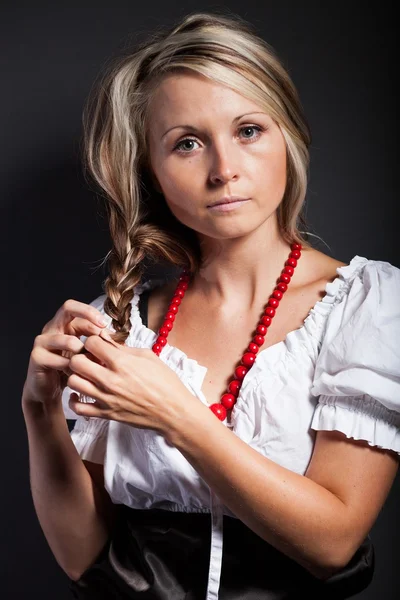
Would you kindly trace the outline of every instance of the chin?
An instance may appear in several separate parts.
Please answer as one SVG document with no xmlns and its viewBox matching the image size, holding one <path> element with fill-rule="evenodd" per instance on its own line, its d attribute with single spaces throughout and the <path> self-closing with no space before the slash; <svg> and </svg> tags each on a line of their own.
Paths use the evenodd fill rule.
<svg viewBox="0 0 400 600">
<path fill-rule="evenodd" d="M 220 239 L 232 239 L 250 235 L 258 229 L 263 223 L 258 221 L 256 222 L 252 219 L 246 219 L 242 218 L 228 219 L 221 219 L 221 222 L 214 223 L 210 226 L 197 233 L 203 234 L 211 238 Z"/>
</svg>

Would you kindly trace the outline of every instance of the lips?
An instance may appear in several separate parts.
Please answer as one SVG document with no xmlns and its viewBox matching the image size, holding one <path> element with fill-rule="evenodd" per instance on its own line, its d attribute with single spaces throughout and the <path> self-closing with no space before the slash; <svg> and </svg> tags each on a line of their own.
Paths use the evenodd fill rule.
<svg viewBox="0 0 400 600">
<path fill-rule="evenodd" d="M 236 202 L 249 200 L 249 198 L 241 197 L 237 196 L 233 196 L 228 198 L 223 198 L 207 206 L 210 207 L 217 206 L 219 205 L 228 204 Z"/>
<path fill-rule="evenodd" d="M 240 208 L 248 203 L 251 199 L 244 199 L 242 200 L 228 201 L 221 203 L 215 203 L 214 205 L 207 207 L 210 212 L 221 213 L 236 212 L 234 211 L 240 210 Z"/>
</svg>

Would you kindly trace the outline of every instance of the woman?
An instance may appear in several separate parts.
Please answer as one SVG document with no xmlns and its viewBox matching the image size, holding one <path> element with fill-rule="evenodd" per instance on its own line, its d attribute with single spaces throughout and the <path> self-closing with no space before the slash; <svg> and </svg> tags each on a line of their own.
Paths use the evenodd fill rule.
<svg viewBox="0 0 400 600">
<path fill-rule="evenodd" d="M 133 52 L 116 63 L 103 78 L 85 112 L 86 154 L 89 170 L 107 196 L 112 244 L 104 292 L 89 305 L 68 299 L 35 340 L 23 394 L 23 408 L 29 436 L 32 488 L 37 514 L 56 559 L 69 576 L 71 590 L 77 598 L 216 599 L 241 599 L 346 598 L 367 587 L 373 575 L 374 555 L 369 532 L 384 503 L 396 475 L 400 450 L 399 362 L 398 357 L 400 270 L 388 263 L 355 256 L 348 265 L 314 249 L 303 231 L 302 209 L 306 191 L 310 135 L 294 85 L 272 49 L 242 19 L 204 13 L 189 15 L 171 30 L 158 32 Z M 146 262 L 176 268 L 171 278 L 143 280 Z M 70 438 L 62 416 L 77 419 Z"/>
</svg>

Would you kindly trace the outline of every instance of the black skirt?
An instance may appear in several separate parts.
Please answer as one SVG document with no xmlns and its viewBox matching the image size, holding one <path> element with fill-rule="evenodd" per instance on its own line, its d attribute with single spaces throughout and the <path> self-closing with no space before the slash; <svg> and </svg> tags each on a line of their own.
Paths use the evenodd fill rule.
<svg viewBox="0 0 400 600">
<path fill-rule="evenodd" d="M 81 600 L 205 600 L 210 556 L 210 513 L 184 513 L 158 509 L 140 510 L 117 504 L 117 519 L 111 536 L 95 561 L 77 581 L 69 580 L 69 587 L 74 597 Z M 223 516 L 223 552 L 219 600 L 292 600 L 302 598 L 324 600 L 342 599 L 351 597 L 366 588 L 372 580 L 374 569 L 374 551 L 371 539 L 367 537 L 346 567 L 325 581 L 313 577 L 308 571 L 266 542 L 238 519 Z"/>
</svg>

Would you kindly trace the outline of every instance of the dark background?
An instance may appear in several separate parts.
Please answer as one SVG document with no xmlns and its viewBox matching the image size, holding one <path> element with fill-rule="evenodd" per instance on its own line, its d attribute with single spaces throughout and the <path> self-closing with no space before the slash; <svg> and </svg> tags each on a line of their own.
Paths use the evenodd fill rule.
<svg viewBox="0 0 400 600">
<path fill-rule="evenodd" d="M 79 152 L 82 108 L 93 82 L 105 62 L 132 41 L 154 27 L 169 23 L 194 10 L 229 10 L 254 23 L 263 37 L 277 50 L 299 90 L 313 134 L 310 183 L 307 198 L 307 214 L 311 230 L 326 242 L 318 244 L 319 249 L 347 263 L 355 254 L 400 265 L 400 253 L 397 241 L 397 214 L 396 97 L 394 91 L 397 70 L 394 34 L 395 20 L 392 2 L 276 2 L 248 0 L 226 4 L 181 2 L 177 5 L 116 0 L 63 2 L 2 2 L 0 10 L 1 117 L 1 235 L 3 271 L 1 358 L 3 433 L 1 437 L 2 475 L 2 525 L 1 596 L 4 600 L 35 599 L 68 600 L 66 576 L 54 559 L 37 520 L 30 494 L 27 439 L 20 401 L 33 340 L 66 299 L 73 298 L 88 303 L 102 293 L 101 285 L 106 273 L 102 262 L 110 247 L 108 228 L 102 202 L 83 179 Z M 381 512 L 371 532 L 376 551 L 376 571 L 372 585 L 356 598 L 362 600 L 393 600 L 400 596 L 399 567 L 399 516 L 400 485 L 398 476 L 384 508 Z"/>
</svg>

